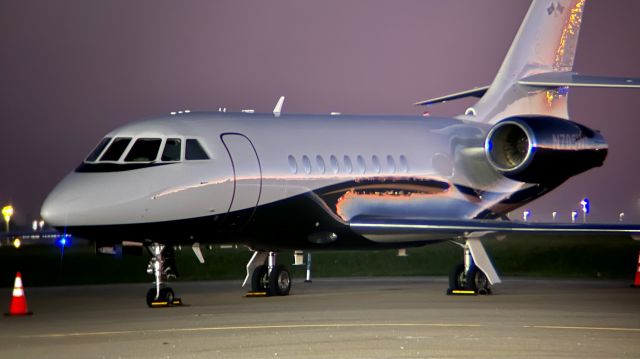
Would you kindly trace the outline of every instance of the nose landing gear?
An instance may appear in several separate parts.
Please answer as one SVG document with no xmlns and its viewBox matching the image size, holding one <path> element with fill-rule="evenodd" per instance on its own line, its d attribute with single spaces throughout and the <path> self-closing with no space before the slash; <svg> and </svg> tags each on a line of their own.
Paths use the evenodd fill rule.
<svg viewBox="0 0 640 359">
<path fill-rule="evenodd" d="M 176 298 L 173 289 L 167 286 L 168 277 L 176 277 L 178 273 L 175 263 L 175 254 L 172 247 L 156 243 L 154 243 L 147 247 L 151 257 L 147 269 L 147 273 L 154 275 L 155 278 L 154 282 L 155 286 L 149 289 L 146 295 L 146 302 L 149 307 L 162 307 L 180 305 L 182 304 L 181 298 Z"/>
</svg>

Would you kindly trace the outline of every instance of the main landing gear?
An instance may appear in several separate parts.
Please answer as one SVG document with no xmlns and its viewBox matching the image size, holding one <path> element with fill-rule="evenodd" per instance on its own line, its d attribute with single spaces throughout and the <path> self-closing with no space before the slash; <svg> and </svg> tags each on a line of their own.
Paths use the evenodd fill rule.
<svg viewBox="0 0 640 359">
<path fill-rule="evenodd" d="M 246 295 L 252 297 L 259 296 L 284 296 L 289 294 L 291 287 L 291 274 L 285 265 L 276 265 L 276 252 L 260 252 L 255 252 L 247 266 L 247 275 L 243 287 L 250 279 L 251 287 L 251 291 Z"/>
<path fill-rule="evenodd" d="M 155 276 L 154 287 L 148 290 L 146 297 L 146 302 L 149 307 L 164 307 L 182 304 L 181 299 L 175 297 L 174 291 L 167 285 L 168 278 L 173 277 L 175 278 L 178 274 L 175 262 L 175 253 L 171 246 L 164 245 L 157 243 L 153 243 L 147 247 L 151 257 L 146 272 Z"/>
<path fill-rule="evenodd" d="M 496 284 L 501 282 L 494 268 L 481 243 L 478 239 L 468 239 L 464 245 L 460 244 L 464 250 L 464 262 L 456 266 L 449 276 L 449 288 L 446 293 L 449 295 L 486 295 L 491 294 L 491 284 Z"/>
</svg>

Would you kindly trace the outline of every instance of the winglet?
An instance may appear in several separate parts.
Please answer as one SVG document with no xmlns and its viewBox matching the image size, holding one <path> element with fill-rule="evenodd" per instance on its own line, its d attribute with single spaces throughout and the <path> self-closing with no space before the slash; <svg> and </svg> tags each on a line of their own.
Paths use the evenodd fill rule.
<svg viewBox="0 0 640 359">
<path fill-rule="evenodd" d="M 281 96 L 277 102 L 276 106 L 274 108 L 273 113 L 275 117 L 280 117 L 282 108 L 285 98 L 285 96 Z"/>
</svg>

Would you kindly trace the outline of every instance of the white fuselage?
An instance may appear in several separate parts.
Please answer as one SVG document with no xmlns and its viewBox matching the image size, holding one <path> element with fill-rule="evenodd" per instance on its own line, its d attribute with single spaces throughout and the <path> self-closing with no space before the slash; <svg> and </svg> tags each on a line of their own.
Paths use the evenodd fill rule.
<svg viewBox="0 0 640 359">
<path fill-rule="evenodd" d="M 276 224 L 263 208 L 280 205 L 289 200 L 306 196 L 305 205 L 320 208 L 331 222 L 345 224 L 356 215 L 476 218 L 495 218 L 523 203 L 510 201 L 511 194 L 528 186 L 499 176 L 487 163 L 483 146 L 488 126 L 451 119 L 417 117 L 272 115 L 266 114 L 193 113 L 133 123 L 113 131 L 105 137 L 132 139 L 118 161 L 86 161 L 75 171 L 69 174 L 51 193 L 43 205 L 42 215 L 52 225 L 70 229 L 81 228 L 80 235 L 93 236 L 84 230 L 95 228 L 98 235 L 106 228 L 119 228 L 137 240 L 155 240 L 158 232 L 138 229 L 160 224 L 198 221 L 197 228 L 210 220 L 211 241 L 234 241 L 227 232 L 224 239 L 214 236 L 216 230 L 228 231 L 249 230 L 263 220 Z M 182 146 L 180 161 L 161 161 L 162 146 L 154 159 L 141 163 L 129 163 L 125 159 L 136 139 L 148 139 L 180 139 Z M 186 160 L 184 147 L 187 139 L 197 139 L 210 158 L 205 160 Z M 275 209 L 282 232 L 287 233 L 287 218 L 300 220 L 305 208 L 294 208 L 292 213 Z M 322 226 L 312 217 L 309 231 Z M 195 232 L 201 239 L 206 229 L 200 228 Z"/>
</svg>

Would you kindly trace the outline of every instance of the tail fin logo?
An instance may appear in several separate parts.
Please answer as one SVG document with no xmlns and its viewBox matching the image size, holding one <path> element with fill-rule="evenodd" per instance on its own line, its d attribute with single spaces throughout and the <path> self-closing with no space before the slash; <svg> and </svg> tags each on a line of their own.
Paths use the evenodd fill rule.
<svg viewBox="0 0 640 359">
<path fill-rule="evenodd" d="M 557 1 L 554 5 L 553 1 L 546 10 L 549 16 L 552 15 L 558 16 L 562 14 L 565 8 L 558 2 Z"/>
</svg>

